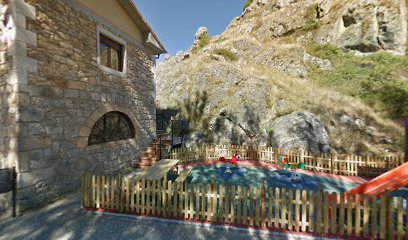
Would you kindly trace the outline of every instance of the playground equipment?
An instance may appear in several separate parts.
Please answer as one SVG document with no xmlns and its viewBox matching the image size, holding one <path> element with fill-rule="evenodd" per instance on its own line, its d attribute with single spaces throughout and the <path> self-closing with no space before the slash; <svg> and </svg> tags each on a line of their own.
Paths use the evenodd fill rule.
<svg viewBox="0 0 408 240">
<path fill-rule="evenodd" d="M 386 190 L 393 191 L 405 186 L 408 185 L 408 162 L 404 164 L 385 173 L 357 187 L 345 192 L 347 194 L 349 193 L 354 195 L 357 194 L 366 194 L 370 195 L 381 196 Z"/>
<path fill-rule="evenodd" d="M 230 164 L 234 165 L 238 165 L 238 161 L 241 159 L 240 155 L 234 153 L 233 155 L 232 153 L 232 157 L 230 161 Z M 230 166 L 231 165 L 227 165 L 225 172 L 226 173 L 231 174 L 232 172 Z M 220 157 L 219 160 L 221 161 L 225 161 L 225 158 L 224 157 Z"/>
<path fill-rule="evenodd" d="M 299 169 L 305 170 L 305 165 L 302 161 L 302 163 L 289 163 L 288 161 L 288 157 L 285 155 L 280 155 L 278 158 L 278 162 L 283 164 L 284 171 L 290 168 Z"/>
</svg>

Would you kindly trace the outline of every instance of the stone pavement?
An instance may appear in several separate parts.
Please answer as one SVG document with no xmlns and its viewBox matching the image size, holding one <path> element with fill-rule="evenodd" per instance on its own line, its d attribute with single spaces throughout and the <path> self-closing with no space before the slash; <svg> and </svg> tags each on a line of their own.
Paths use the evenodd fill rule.
<svg viewBox="0 0 408 240">
<path fill-rule="evenodd" d="M 80 210 L 80 199 L 78 195 L 74 195 L 51 205 L 43 209 L 27 213 L 20 217 L 0 222 L 0 240 L 27 239 L 119 239 L 142 239 L 157 240 L 164 239 L 168 240 L 179 239 L 214 239 L 221 240 L 232 239 L 236 240 L 241 239 L 318 239 L 312 237 L 301 235 L 274 233 L 250 229 L 242 229 L 233 227 L 217 226 L 212 226 L 208 224 L 194 223 L 171 220 L 105 213 L 88 212 Z"/>
</svg>

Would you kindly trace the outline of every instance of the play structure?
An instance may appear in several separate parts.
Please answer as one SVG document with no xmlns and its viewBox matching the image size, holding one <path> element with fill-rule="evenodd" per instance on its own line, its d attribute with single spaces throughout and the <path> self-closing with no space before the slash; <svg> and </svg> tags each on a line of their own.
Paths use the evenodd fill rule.
<svg viewBox="0 0 408 240">
<path fill-rule="evenodd" d="M 237 166 L 238 165 L 238 161 L 240 158 L 240 156 L 234 153 L 232 156 L 231 161 L 230 159 L 230 164 Z M 227 165 L 227 167 L 225 171 L 225 173 L 232 174 L 231 168 L 230 165 Z"/>
<path fill-rule="evenodd" d="M 278 162 L 282 164 L 283 164 L 284 171 L 290 168 L 293 169 L 300 169 L 305 170 L 305 163 L 289 163 L 288 161 L 288 157 L 285 155 L 280 155 L 278 158 Z"/>
<path fill-rule="evenodd" d="M 377 177 L 365 183 L 346 192 L 354 195 L 357 194 L 364 194 L 380 196 L 387 190 L 391 191 L 391 192 L 396 190 L 407 185 L 408 185 L 408 162 L 404 164 Z"/>
<path fill-rule="evenodd" d="M 380 196 L 387 190 L 392 192 L 400 188 L 408 185 L 408 163 L 406 163 L 385 173 L 365 183 L 351 189 L 345 192 L 345 194 L 353 194 L 351 195 L 360 194 Z M 280 155 L 278 158 L 278 162 L 283 164 L 283 170 L 294 169 L 301 169 L 305 170 L 305 163 L 293 164 L 289 164 L 288 157 L 284 155 Z M 290 178 L 292 182 L 301 182 L 301 179 L 298 174 L 292 174 Z"/>
</svg>

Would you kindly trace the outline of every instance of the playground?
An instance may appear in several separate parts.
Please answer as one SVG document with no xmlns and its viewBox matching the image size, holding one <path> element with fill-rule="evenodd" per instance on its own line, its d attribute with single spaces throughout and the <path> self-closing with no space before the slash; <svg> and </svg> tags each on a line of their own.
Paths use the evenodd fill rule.
<svg viewBox="0 0 408 240">
<path fill-rule="evenodd" d="M 262 183 L 267 187 L 292 189 L 293 191 L 300 190 L 317 191 L 322 190 L 331 193 L 338 193 L 345 192 L 368 182 L 371 179 L 355 176 L 343 176 L 319 172 L 315 172 L 294 168 L 285 169 L 282 165 L 263 163 L 262 164 L 251 161 L 240 161 L 236 164 L 231 164 L 227 161 L 207 161 L 178 167 L 183 170 L 189 169 L 190 173 L 185 180 L 189 183 L 209 184 L 214 180 L 216 184 L 228 185 L 261 187 Z M 408 187 L 402 187 L 391 193 L 394 196 L 399 196 L 408 197 Z M 171 174 L 167 175 L 169 180 L 175 180 L 178 175 Z"/>
<path fill-rule="evenodd" d="M 212 161 L 207 163 L 184 166 L 187 168 L 192 168 L 190 174 L 187 178 L 187 181 L 193 183 L 200 183 L 204 184 L 209 183 L 214 179 L 216 184 L 248 186 L 260 187 L 263 182 L 266 182 L 266 187 L 279 188 L 312 190 L 316 191 L 322 189 L 329 192 L 334 192 L 338 193 L 349 189 L 366 181 L 358 177 L 339 177 L 334 175 L 311 172 L 298 169 L 296 170 L 285 170 L 277 165 L 269 164 L 256 165 L 249 161 L 243 161 L 231 166 L 228 162 Z M 229 166 L 231 173 L 226 171 Z"/>
<path fill-rule="evenodd" d="M 402 159 L 389 157 L 379 158 L 345 157 L 325 154 L 315 155 L 305 152 L 282 152 L 278 149 L 268 148 L 250 148 L 231 146 L 207 146 L 202 148 L 174 150 L 169 158 L 160 161 L 137 176 L 94 176 L 87 174 L 82 175 L 81 201 L 84 209 L 193 221 L 252 228 L 268 229 L 273 231 L 296 232 L 318 236 L 371 237 L 377 239 L 401 239 L 408 235 L 407 221 L 408 217 L 407 199 L 408 163 L 404 163 Z M 373 177 L 366 177 L 374 170 L 383 172 Z"/>
</svg>

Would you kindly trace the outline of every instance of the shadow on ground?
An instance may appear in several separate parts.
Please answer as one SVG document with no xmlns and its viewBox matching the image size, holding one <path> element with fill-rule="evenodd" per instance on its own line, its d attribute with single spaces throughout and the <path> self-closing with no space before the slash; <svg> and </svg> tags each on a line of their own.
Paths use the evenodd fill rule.
<svg viewBox="0 0 408 240">
<path fill-rule="evenodd" d="M 165 239 L 272 239 L 315 239 L 315 238 L 303 235 L 296 235 L 253 230 L 254 229 L 240 229 L 231 227 L 215 226 L 211 226 L 207 224 L 191 223 L 133 216 L 119 215 L 103 213 L 87 212 L 80 210 L 80 203 L 79 196 L 75 195 L 40 210 L 29 212 L 22 216 L 15 219 L 6 220 L 0 223 L 0 240 L 23 239 L 150 239 L 154 240 Z"/>
</svg>

